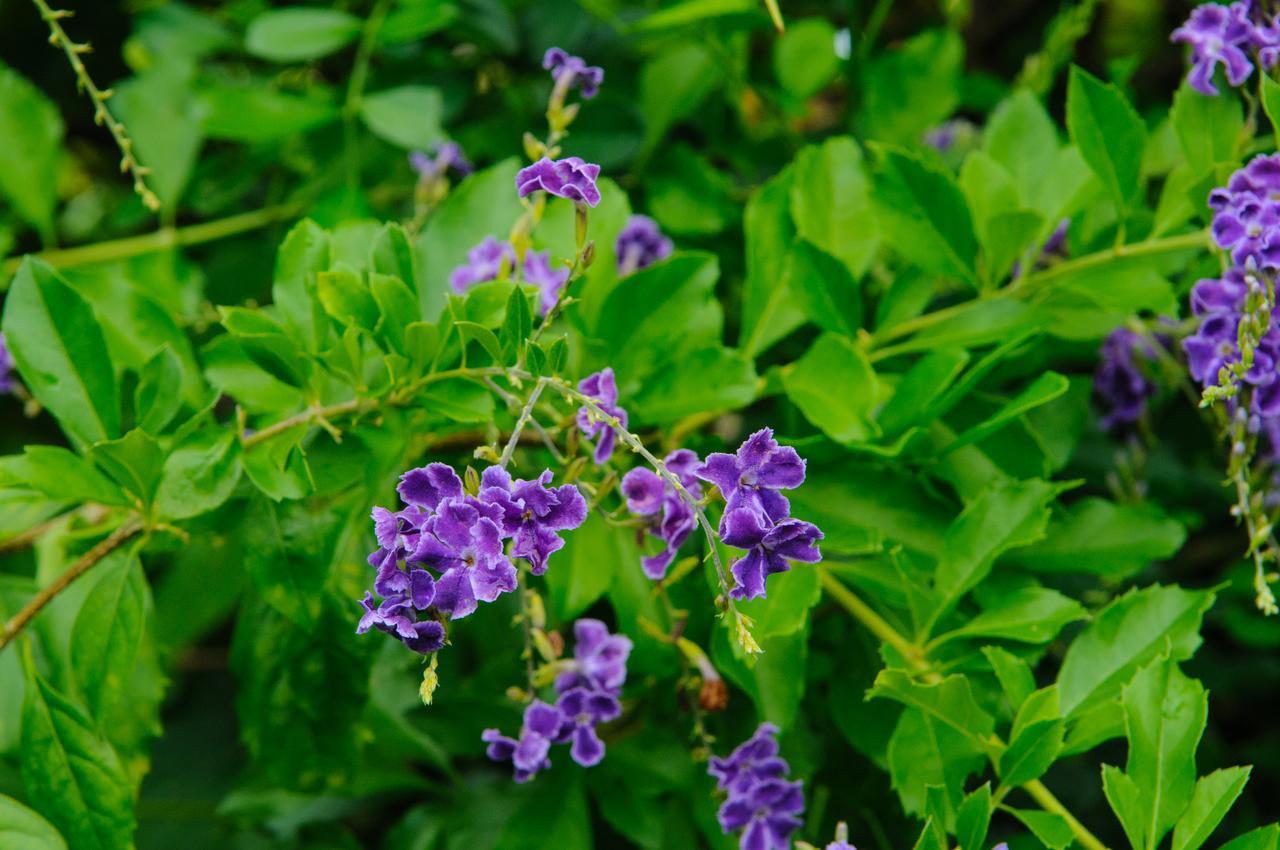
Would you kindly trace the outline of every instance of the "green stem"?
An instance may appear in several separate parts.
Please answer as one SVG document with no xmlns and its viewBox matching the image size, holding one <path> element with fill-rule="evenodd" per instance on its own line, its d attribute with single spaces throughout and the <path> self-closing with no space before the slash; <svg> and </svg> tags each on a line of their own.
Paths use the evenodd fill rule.
<svg viewBox="0 0 1280 850">
<path fill-rule="evenodd" d="M 907 639 L 828 571 L 818 566 L 822 587 L 838 603 L 877 637 L 894 648 L 923 681 L 930 684 L 939 682 L 943 679 L 928 663 L 919 647 Z M 1087 850 L 1107 850 L 1106 846 L 1070 813 L 1048 788 L 1037 779 L 1019 786 L 1029 794 L 1044 811 L 1059 815 L 1066 821 L 1077 841 Z M 1005 750 L 1005 743 L 993 734 L 991 754 Z"/>
<path fill-rule="evenodd" d="M 359 188 L 360 160 L 357 143 L 356 121 L 358 117 L 374 48 L 389 6 L 389 0 L 379 0 L 365 22 L 357 50 L 342 112 L 344 125 L 344 152 L 346 163 L 348 189 L 353 193 Z"/>
<path fill-rule="evenodd" d="M 203 223 L 177 228 L 164 228 L 150 233 L 82 246 L 43 252 L 33 255 L 57 268 L 68 268 L 123 259 L 221 239 L 258 229 L 297 216 L 302 210 L 301 204 L 282 204 Z M 22 263 L 23 256 L 12 256 L 4 260 L 3 270 L 5 278 L 11 277 Z"/>
</svg>

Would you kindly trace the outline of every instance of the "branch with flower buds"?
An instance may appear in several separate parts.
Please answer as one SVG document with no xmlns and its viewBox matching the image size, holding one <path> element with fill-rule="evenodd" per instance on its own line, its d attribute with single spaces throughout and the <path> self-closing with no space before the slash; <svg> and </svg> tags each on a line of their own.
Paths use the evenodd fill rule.
<svg viewBox="0 0 1280 850">
<path fill-rule="evenodd" d="M 100 90 L 90 77 L 80 56 L 91 51 L 91 44 L 72 42 L 59 22 L 74 15 L 70 10 L 53 10 L 45 0 L 32 0 L 50 31 L 49 43 L 63 50 L 78 80 L 78 87 L 87 94 L 93 103 L 95 123 L 108 128 L 122 156 L 120 165 L 122 173 L 130 173 L 133 177 L 133 188 L 148 209 L 154 212 L 160 209 L 162 203 L 147 185 L 144 178 L 150 171 L 138 161 L 133 151 L 133 142 L 122 123 L 115 118 L 107 106 L 107 102 L 113 93 L 111 89 Z"/>
</svg>

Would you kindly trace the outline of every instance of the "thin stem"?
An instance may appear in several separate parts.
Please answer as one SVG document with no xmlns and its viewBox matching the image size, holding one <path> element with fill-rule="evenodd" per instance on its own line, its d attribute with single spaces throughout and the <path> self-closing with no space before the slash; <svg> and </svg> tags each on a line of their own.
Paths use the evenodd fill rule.
<svg viewBox="0 0 1280 850">
<path fill-rule="evenodd" d="M 547 382 L 547 378 L 540 378 L 537 382 L 528 399 L 523 407 L 515 424 L 511 435 L 499 459 L 499 466 L 505 468 L 509 462 L 515 449 L 519 442 L 521 434 L 529 421 L 533 410 Z"/>
<path fill-rule="evenodd" d="M 177 228 L 163 228 L 146 234 L 70 248 L 43 252 L 33 255 L 57 268 L 67 268 L 128 258 L 221 239 L 258 229 L 297 216 L 302 210 L 301 204 L 282 204 L 203 223 Z M 24 256 L 13 256 L 5 259 L 3 270 L 6 278 L 14 274 L 23 261 Z"/>
<path fill-rule="evenodd" d="M 525 577 L 524 570 L 520 568 L 517 572 L 518 590 L 521 607 L 521 619 L 526 665 L 527 693 L 527 701 L 532 701 L 536 696 L 536 676 L 534 655 L 535 651 L 529 605 L 529 591 Z"/>
<path fill-rule="evenodd" d="M 379 0 L 365 22 L 356 54 L 343 108 L 344 134 L 344 152 L 346 161 L 348 189 L 354 192 L 359 187 L 360 161 L 357 145 L 356 120 L 358 116 L 369 71 L 371 57 L 388 10 L 389 0 Z"/>
<path fill-rule="evenodd" d="M 98 88 L 89 75 L 80 55 L 91 51 L 91 45 L 72 42 L 59 22 L 72 16 L 72 12 L 65 10 L 54 10 L 43 0 L 32 0 L 50 31 L 49 43 L 63 51 L 75 74 L 79 88 L 87 94 L 93 103 L 95 123 L 108 128 L 121 154 L 121 171 L 132 174 L 134 191 L 139 195 L 147 208 L 154 212 L 160 209 L 162 203 L 146 184 L 144 177 L 150 172 L 138 160 L 133 152 L 133 142 L 122 123 L 115 118 L 107 107 L 107 100 L 114 94 L 110 89 L 104 90 Z"/>
<path fill-rule="evenodd" d="M 941 675 L 930 667 L 919 647 L 907 639 L 829 572 L 819 567 L 822 586 L 833 598 L 872 633 L 899 652 L 924 682 L 931 684 L 942 681 Z M 1077 841 L 1088 850 L 1107 850 L 1106 846 L 1070 813 L 1048 788 L 1037 779 L 1019 786 L 1031 796 L 1044 811 L 1059 815 L 1066 821 Z M 989 752 L 992 757 L 1005 749 L 1004 741 L 993 735 L 992 742 L 995 746 Z"/>
<path fill-rule="evenodd" d="M 51 529 L 76 514 L 81 508 L 77 508 L 53 517 L 4 541 L 0 541 L 0 555 L 3 555 L 23 550 L 29 546 Z"/>
<path fill-rule="evenodd" d="M 130 539 L 144 530 L 144 525 L 137 517 L 129 519 L 91 549 L 51 583 L 43 588 L 15 615 L 4 624 L 0 637 L 0 652 L 55 598 L 77 579 Z"/>
</svg>

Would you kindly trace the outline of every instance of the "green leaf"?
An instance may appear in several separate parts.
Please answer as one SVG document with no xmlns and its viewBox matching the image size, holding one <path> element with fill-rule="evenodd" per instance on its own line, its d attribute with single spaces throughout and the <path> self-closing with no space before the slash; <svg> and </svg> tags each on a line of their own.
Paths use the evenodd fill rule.
<svg viewBox="0 0 1280 850">
<path fill-rule="evenodd" d="M 493 850 L 540 850 L 545 847 L 546 836 L 555 836 L 556 847 L 565 850 L 587 850 L 594 846 L 590 816 L 580 772 L 575 772 L 574 778 L 557 782 L 548 782 L 533 790 L 513 813 L 493 846 Z"/>
<path fill-rule="evenodd" d="M 1237 160 L 1236 146 L 1244 121 L 1240 103 L 1234 98 L 1212 97 L 1201 94 L 1184 82 L 1174 97 L 1170 119 L 1184 155 L 1192 173 L 1198 177 L 1210 174 L 1219 163 L 1233 163 Z M 1263 80 L 1264 104 L 1268 80 Z"/>
<path fill-rule="evenodd" d="M 893 788 L 897 791 L 905 811 L 914 814 L 924 812 L 926 788 L 931 785 L 944 787 L 950 796 L 951 803 L 958 808 L 962 803 L 963 788 L 967 777 L 986 764 L 985 751 L 970 735 L 931 715 L 914 708 L 903 710 L 889 743 L 887 757 Z"/>
<path fill-rule="evenodd" d="M 377 326 L 381 314 L 368 285 L 357 271 L 340 264 L 334 270 L 317 273 L 316 291 L 322 305 L 328 314 L 345 326 L 362 328 L 371 331 Z"/>
<path fill-rule="evenodd" d="M 1181 523 L 1165 515 L 1153 504 L 1121 505 L 1093 496 L 1072 504 L 1050 522 L 1044 539 L 1009 555 L 1010 560 L 1029 569 L 1047 573 L 1090 573 L 1118 579 L 1134 574 L 1152 562 L 1172 557 L 1181 547 L 1187 533 Z"/>
<path fill-rule="evenodd" d="M 433 384 L 420 395 L 420 405 L 433 414 L 442 416 L 457 422 L 468 423 L 493 422 L 494 408 L 493 397 L 485 388 L 465 379 L 451 379 Z"/>
<path fill-rule="evenodd" d="M 1278 83 L 1268 75 L 1263 75 L 1261 82 L 1262 106 L 1272 125 L 1273 133 L 1280 133 L 1280 83 Z"/>
<path fill-rule="evenodd" d="M 883 236 L 897 251 L 924 270 L 938 274 L 958 277 L 967 282 L 977 283 L 976 258 L 978 246 L 970 213 L 965 197 L 949 173 L 905 150 L 876 145 L 873 149 L 877 155 L 879 165 L 873 186 L 873 196 L 879 211 Z"/>
<path fill-rule="evenodd" d="M 900 433 L 913 426 L 926 425 L 930 421 L 929 412 L 937 400 L 955 380 L 970 360 L 969 352 L 959 349 L 934 351 L 917 360 L 901 377 L 894 389 L 893 394 L 879 411 L 876 418 L 878 424 L 885 433 L 890 435 Z"/>
<path fill-rule="evenodd" d="M 801 410 L 809 421 L 839 443 L 865 440 L 877 434 L 870 417 L 878 395 L 876 377 L 864 349 L 849 339 L 836 334 L 824 333 L 810 348 L 783 376 L 783 384 L 789 397 Z M 841 387 L 841 393 L 831 393 L 833 383 Z"/>
<path fill-rule="evenodd" d="M 1102 769 L 1102 781 L 1104 794 L 1121 824 L 1133 850 L 1142 850 L 1146 846 L 1142 828 L 1144 815 L 1142 809 L 1143 793 L 1131 778 L 1114 766 L 1103 764 Z"/>
<path fill-rule="evenodd" d="M 120 439 L 96 444 L 91 450 L 90 455 L 94 462 L 140 502 L 149 505 L 160 482 L 164 458 L 164 453 L 155 439 L 139 429 L 133 429 Z"/>
<path fill-rule="evenodd" d="M 1252 767 L 1232 767 L 1218 770 L 1197 780 L 1191 801 L 1175 826 L 1171 850 L 1197 850 L 1205 843 L 1233 805 L 1247 783 L 1251 773 Z"/>
<path fill-rule="evenodd" d="M 962 596 L 986 577 L 997 557 L 1005 551 L 1033 542 L 1042 536 L 1049 517 L 1048 506 L 1061 490 L 1060 486 L 1036 479 L 994 486 L 968 506 L 947 531 L 935 578 L 935 589 L 939 607 L 934 619 L 947 611 Z"/>
<path fill-rule="evenodd" d="M 1220 850 L 1275 850 L 1280 847 L 1280 825 L 1271 824 L 1256 829 L 1229 842 L 1221 847 Z"/>
<path fill-rule="evenodd" d="M 961 638 L 985 637 L 1028 643 L 1046 643 L 1054 639 L 1065 624 L 1088 618 L 1087 612 L 1078 602 L 1052 589 L 1032 586 L 1017 589 L 1001 594 L 993 607 L 989 607 L 977 616 L 970 619 L 961 627 L 935 638 L 935 644 Z"/>
<path fill-rule="evenodd" d="M 251 360 L 277 380 L 294 387 L 306 387 L 310 379 L 311 364 L 286 332 L 285 328 L 260 311 L 234 307 L 220 307 L 221 322 Z"/>
<path fill-rule="evenodd" d="M 416 41 L 446 27 L 458 17 L 459 12 L 458 7 L 451 3 L 440 0 L 432 0 L 432 2 L 425 2 L 406 4 L 389 12 L 378 35 L 380 43 L 397 44 Z"/>
<path fill-rule="evenodd" d="M 609 525 L 598 515 L 592 514 L 582 526 L 572 533 L 573 543 L 555 557 L 556 562 L 545 574 L 551 607 L 559 621 L 569 622 L 583 613 L 603 595 L 612 584 L 616 570 L 638 570 L 640 554 L 631 537 L 625 530 Z"/>
<path fill-rule="evenodd" d="M 52 498 L 125 506 L 131 503 L 121 489 L 87 460 L 66 449 L 54 446 L 31 445 L 26 447 L 23 454 L 0 458 L 0 486 L 20 485 L 31 488 Z"/>
<path fill-rule="evenodd" d="M 156 498 L 156 505 L 161 517 L 173 520 L 190 518 L 213 510 L 228 501 L 243 471 L 240 462 L 240 444 L 233 431 L 213 428 L 198 432 L 171 452 L 166 458 Z"/>
<path fill-rule="evenodd" d="M 684 354 L 661 366 L 647 379 L 631 405 L 639 421 L 659 424 L 672 422 L 693 414 L 740 409 L 750 404 L 757 396 L 758 377 L 751 359 L 740 352 L 717 346 Z"/>
<path fill-rule="evenodd" d="M 289 8 L 263 12 L 251 21 L 246 32 L 245 48 L 252 55 L 275 62 L 288 63 L 314 60 L 335 52 L 353 41 L 360 32 L 361 25 L 358 19 L 342 11 L 317 8 Z"/>
<path fill-rule="evenodd" d="M 1066 819 L 1056 813 L 1036 810 L 1023 810 L 1008 808 L 1007 810 L 1026 826 L 1044 846 L 1050 850 L 1064 850 L 1074 841 L 1074 835 Z"/>
<path fill-rule="evenodd" d="M 67 850 L 67 846 L 61 835 L 48 821 L 26 806 L 7 796 L 0 794 L 0 845 L 9 850 Z"/>
<path fill-rule="evenodd" d="M 1004 786 L 1015 787 L 1040 778 L 1056 760 L 1063 746 L 1065 723 L 1061 718 L 1056 685 L 1032 693 L 1023 703 L 1016 714 L 1007 749 L 999 756 L 998 769 Z"/>
<path fill-rule="evenodd" d="M 409 235 L 403 226 L 397 222 L 389 222 L 380 229 L 369 251 L 369 260 L 368 267 L 370 271 L 399 278 L 412 291 L 416 288 L 418 275 L 416 251 Z M 420 317 L 415 314 L 414 321 Z"/>
<path fill-rule="evenodd" d="M 1035 691 L 1035 680 L 1029 665 L 1025 660 L 1000 647 L 986 646 L 981 649 L 998 680 L 1002 689 L 1015 712 L 1020 709 L 1025 700 Z"/>
<path fill-rule="evenodd" d="M 1200 644 L 1199 629 L 1203 614 L 1213 603 L 1215 595 L 1213 591 L 1193 591 L 1156 585 L 1140 590 L 1135 589 L 1117 598 L 1095 615 L 1093 621 L 1072 643 L 1068 649 L 1059 672 L 1058 682 L 1064 716 L 1074 718 L 1088 708 L 1117 694 L 1141 668 L 1169 649 L 1171 660 L 1186 660 Z"/>
<path fill-rule="evenodd" d="M 774 41 L 772 55 L 774 73 L 783 88 L 796 98 L 807 98 L 818 92 L 838 74 L 840 61 L 835 52 L 836 33 L 834 27 L 824 18 L 809 18 L 794 22 L 789 22 L 786 31 Z"/>
<path fill-rule="evenodd" d="M 379 317 L 375 330 L 379 337 L 387 342 L 391 349 L 403 353 L 408 353 L 405 344 L 405 334 L 408 327 L 418 321 L 420 306 L 416 293 L 400 277 L 374 272 L 369 272 L 369 289 L 378 310 Z"/>
<path fill-rule="evenodd" d="M 863 105 L 858 116 L 868 138 L 899 144 L 917 144 L 925 131 L 946 119 L 960 103 L 964 57 L 964 44 L 959 34 L 950 30 L 932 29 L 920 33 L 879 55 L 866 66 L 863 82 Z"/>
<path fill-rule="evenodd" d="M 805 318 L 827 331 L 853 337 L 862 324 L 862 304 L 858 283 L 840 261 L 805 240 L 796 240 L 787 258 L 785 274 L 786 284 L 794 300 L 801 305 Z"/>
<path fill-rule="evenodd" d="M 1040 375 L 1016 396 L 1005 403 L 994 413 L 981 422 L 967 429 L 944 448 L 944 453 L 986 439 L 1029 412 L 1063 395 L 1069 387 L 1069 381 L 1065 376 L 1049 370 Z"/>
<path fill-rule="evenodd" d="M 770 578 L 768 598 L 763 599 L 740 601 L 737 608 L 756 622 L 752 634 L 758 639 L 792 634 L 804 628 L 808 621 L 810 611 L 822 597 L 819 572 L 808 565 L 801 565 Z"/>
<path fill-rule="evenodd" d="M 280 142 L 333 122 L 340 118 L 340 111 L 329 91 L 317 86 L 310 86 L 304 96 L 269 88 L 266 81 L 244 83 L 214 79 L 202 79 L 197 90 L 204 134 L 210 138 L 253 144 Z"/>
<path fill-rule="evenodd" d="M 939 837 L 939 829 L 935 817 L 930 816 L 925 822 L 920 836 L 912 850 L 947 850 L 947 846 L 944 840 Z M 933 786 L 936 788 L 941 786 Z"/>
<path fill-rule="evenodd" d="M 1064 746 L 1064 755 L 1071 755 L 1086 752 L 1105 741 L 1123 737 L 1125 733 L 1123 711 L 1118 698 L 1113 698 L 1096 704 L 1084 711 L 1073 721 Z"/>
<path fill-rule="evenodd" d="M 151 434 L 159 434 L 177 413 L 181 405 L 181 363 L 170 347 L 166 346 L 159 350 L 143 368 L 140 374 L 134 397 L 134 409 L 139 429 Z"/>
<path fill-rule="evenodd" d="M 1184 675 L 1175 662 L 1158 659 L 1137 673 L 1122 693 L 1129 749 L 1126 772 L 1143 792 L 1142 820 L 1145 846 L 1148 850 L 1156 850 L 1163 838 L 1174 826 L 1190 802 L 1196 786 L 1195 754 L 1207 720 L 1207 694 L 1200 683 Z"/>
<path fill-rule="evenodd" d="M 89 708 L 94 717 L 103 718 L 106 709 L 125 696 L 142 638 L 147 606 L 147 584 L 136 552 L 118 552 L 99 564 L 95 571 L 100 574 L 81 607 L 71 633 L 70 658 Z"/>
<path fill-rule="evenodd" d="M 522 287 L 517 286 L 513 288 L 507 304 L 506 315 L 500 333 L 500 342 L 507 361 L 514 361 L 521 347 L 532 333 L 533 319 L 529 303 L 529 297 Z"/>
<path fill-rule="evenodd" d="M 26 698 L 23 713 L 21 757 L 22 776 L 28 799 L 32 801 L 37 811 L 51 822 L 77 850 L 115 850 L 132 847 L 135 827 L 132 784 L 115 752 L 82 709 L 56 690 L 37 673 L 28 655 L 23 658 L 26 671 Z"/>
<path fill-rule="evenodd" d="M 332 512 L 314 510 L 301 503 L 277 504 L 258 498 L 246 514 L 244 567 L 262 598 L 275 609 L 304 629 L 313 628 L 320 617 L 323 600 L 321 589 L 327 581 L 342 523 Z"/>
<path fill-rule="evenodd" d="M 803 629 L 787 634 L 781 634 L 759 641 L 764 652 L 749 666 L 735 655 L 736 649 L 729 645 L 728 629 L 716 628 L 712 646 L 712 656 L 717 668 L 731 681 L 746 692 L 756 705 L 760 717 L 783 728 L 789 728 L 796 720 L 804 694 L 806 682 L 803 674 L 808 660 L 808 629 Z"/>
<path fill-rule="evenodd" d="M 406 149 L 426 149 L 433 143 L 441 141 L 444 135 L 441 126 L 443 111 L 443 99 L 438 89 L 421 86 L 404 86 L 365 95 L 360 104 L 360 116 L 368 128 L 376 135 L 390 143 Z"/>
<path fill-rule="evenodd" d="M 651 58 L 639 72 L 640 112 L 645 118 L 645 147 L 650 150 L 662 140 L 670 129 L 684 119 L 697 113 L 706 97 L 721 84 L 724 74 L 721 64 L 709 49 L 696 41 L 677 42 Z M 676 11 L 677 7 L 645 18 L 646 28 L 663 15 Z M 726 0 L 740 10 L 744 4 L 739 0 Z"/>
<path fill-rule="evenodd" d="M 1012 176 L 1018 191 L 1018 197 L 1023 204 L 1031 204 L 1035 195 L 1035 187 L 1042 185 L 1047 175 L 1051 173 L 1055 155 L 1060 145 L 1056 127 L 1039 99 L 1028 89 L 1020 88 L 1003 101 L 992 114 L 983 133 L 983 150 Z"/>
<path fill-rule="evenodd" d="M 986 850 L 985 843 L 992 812 L 990 783 L 988 782 L 966 796 L 957 812 L 955 833 L 960 850 Z"/>
<path fill-rule="evenodd" d="M 1072 140 L 1088 165 L 1105 187 L 1119 210 L 1123 213 L 1137 194 L 1141 177 L 1141 163 L 1146 135 L 1142 120 L 1115 86 L 1104 83 L 1074 65 L 1070 73 L 1067 98 L 1067 124 Z"/>
<path fill-rule="evenodd" d="M 3 334 L 24 382 L 38 401 L 57 418 L 74 442 L 85 445 L 117 437 L 120 433 L 120 405 L 117 385 L 103 335 L 92 309 L 77 293 L 66 285 L 46 262 L 28 257 L 22 262 L 4 303 Z"/>
<path fill-rule="evenodd" d="M 788 167 L 766 182 L 748 200 L 744 214 L 744 233 L 746 245 L 746 277 L 743 287 L 739 346 L 749 357 L 759 354 L 794 330 L 804 321 L 803 306 L 792 297 L 786 274 L 786 262 L 795 234 L 791 211 L 795 169 Z"/>
<path fill-rule="evenodd" d="M 167 210 L 175 210 L 190 178 L 203 142 L 203 117 L 200 102 L 192 96 L 190 84 L 194 70 L 186 65 L 176 68 L 169 62 L 118 85 L 110 107 L 125 125 L 134 144 L 134 152 L 143 166 L 150 170 L 145 180 Z"/>
<path fill-rule="evenodd" d="M 837 137 L 801 150 L 795 159 L 794 177 L 790 184 L 790 204 L 791 216 L 798 234 L 844 264 L 855 280 L 865 273 L 876 253 L 879 243 L 879 226 L 871 201 L 862 152 L 856 142 L 848 137 Z"/>
<path fill-rule="evenodd" d="M 329 326 L 317 294 L 317 274 L 330 268 L 331 251 L 329 234 L 310 219 L 303 219 L 290 230 L 282 243 L 276 258 L 272 289 L 273 302 L 289 327 L 309 351 L 318 351 L 329 332 Z"/>
<path fill-rule="evenodd" d="M 54 213 L 57 202 L 57 169 L 62 154 L 63 122 L 56 106 L 26 79 L 10 68 L 0 65 L 0 137 L 5 140 L 5 156 L 0 159 L 0 191 L 9 201 L 17 213 L 37 230 L 45 243 L 50 242 L 54 235 Z"/>
<path fill-rule="evenodd" d="M 968 679 L 960 675 L 950 675 L 933 684 L 922 684 L 913 680 L 902 670 L 886 669 L 879 672 L 868 697 L 888 697 L 918 710 L 948 726 L 977 743 L 981 742 L 994 731 L 994 718 L 979 706 L 974 699 Z"/>
<path fill-rule="evenodd" d="M 300 499 L 312 493 L 315 488 L 315 483 L 304 451 L 297 441 L 301 438 L 300 429 L 294 428 L 292 434 L 286 433 L 250 447 L 242 456 L 243 469 L 255 486 L 264 494 L 276 502 L 288 499 Z"/>
</svg>

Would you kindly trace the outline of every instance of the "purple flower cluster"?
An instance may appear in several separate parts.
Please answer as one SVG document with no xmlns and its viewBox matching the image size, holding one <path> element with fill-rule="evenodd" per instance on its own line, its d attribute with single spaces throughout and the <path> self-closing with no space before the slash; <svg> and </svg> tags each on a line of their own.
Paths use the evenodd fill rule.
<svg viewBox="0 0 1280 850">
<path fill-rule="evenodd" d="M 645 531 L 665 543 L 663 550 L 655 555 L 642 557 L 641 562 L 644 574 L 655 581 L 663 579 L 678 550 L 696 526 L 696 519 L 693 509 L 671 484 L 647 467 L 637 467 L 626 473 L 621 482 L 621 490 L 627 501 L 627 507 L 632 513 L 650 519 Z M 666 456 L 663 463 L 695 500 L 702 497 L 701 484 L 695 472 L 702 464 L 696 453 L 688 449 L 677 449 Z"/>
<path fill-rule="evenodd" d="M 670 239 L 664 236 L 656 222 L 651 218 L 641 215 L 632 215 L 626 223 L 617 238 L 615 246 L 619 276 L 625 276 L 633 272 L 651 265 L 670 256 L 673 250 L 673 245 Z"/>
<path fill-rule="evenodd" d="M 550 487 L 552 475 L 549 469 L 533 481 L 513 480 L 505 470 L 494 465 L 484 471 L 477 496 L 465 494 L 462 482 L 452 468 L 439 462 L 404 473 L 397 490 L 405 506 L 398 512 L 375 506 L 372 515 L 378 547 L 367 562 L 377 570 L 373 589 L 383 601 L 375 605 L 373 594 L 366 591 L 358 634 L 376 628 L 400 638 L 409 648 L 424 654 L 440 649 L 444 640 L 443 617 L 459 619 L 473 613 L 479 601 L 490 602 L 517 587 L 517 575 L 511 557 L 526 559 L 535 575 L 545 572 L 549 556 L 565 544 L 558 532 L 577 528 L 586 520 L 587 504 L 575 486 Z"/>
<path fill-rule="evenodd" d="M 1225 188 L 1219 188 L 1210 193 L 1209 204 L 1214 211 L 1211 229 L 1216 243 L 1229 253 L 1234 263 L 1247 269 L 1251 267 L 1274 271 L 1280 268 L 1280 154 L 1259 155 L 1233 174 Z"/>
<path fill-rule="evenodd" d="M 455 292 L 462 293 L 476 284 L 501 278 L 517 266 L 515 252 L 510 243 L 500 242 L 490 235 L 468 252 L 467 262 L 455 268 L 450 274 L 449 281 Z M 521 280 L 534 286 L 539 290 L 539 313 L 545 316 L 557 300 L 569 276 L 569 269 L 551 269 L 549 252 L 527 251 L 521 269 Z"/>
<path fill-rule="evenodd" d="M 711 757 L 707 772 L 717 780 L 717 787 L 729 794 L 717 813 L 720 824 L 726 834 L 741 830 L 740 850 L 790 850 L 790 836 L 803 824 L 798 816 L 804 809 L 802 782 L 785 780 L 789 770 L 787 762 L 778 756 L 778 747 L 775 737 L 779 730 L 772 724 L 762 723 L 752 737 L 738 747 L 727 758 Z"/>
<path fill-rule="evenodd" d="M 779 446 L 771 429 L 766 428 L 752 434 L 734 454 L 712 453 L 695 473 L 698 477 L 717 486 L 727 502 L 719 527 L 720 537 L 725 544 L 747 550 L 747 554 L 731 566 L 737 585 L 729 592 L 735 599 L 749 599 L 766 596 L 766 576 L 789 570 L 789 560 L 816 563 L 822 558 L 816 544 L 824 535 L 814 524 L 791 518 L 789 501 L 779 491 L 800 486 L 805 478 L 805 462 L 792 447 Z"/>
<path fill-rule="evenodd" d="M 604 79 L 604 70 L 596 66 L 588 66 L 582 58 L 569 54 L 559 47 L 552 47 L 545 52 L 542 65 L 544 69 L 549 70 L 555 83 L 566 91 L 577 84 L 583 99 L 591 99 L 596 95 Z"/>
<path fill-rule="evenodd" d="M 579 157 L 571 156 L 556 161 L 545 157 L 519 171 L 516 177 L 516 185 L 519 197 L 523 198 L 539 190 L 591 207 L 598 205 L 601 197 L 597 184 L 600 169 L 599 165 L 587 163 Z"/>
<path fill-rule="evenodd" d="M 1157 392 L 1157 386 L 1145 374 L 1139 362 L 1139 357 L 1149 361 L 1155 356 L 1149 345 L 1134 331 L 1122 327 L 1114 330 L 1104 341 L 1100 354 L 1100 361 L 1094 376 L 1094 390 L 1106 410 L 1100 425 L 1106 431 L 1133 425 L 1145 413 L 1147 401 Z"/>
<path fill-rule="evenodd" d="M 474 169 L 458 144 L 453 142 L 437 142 L 432 147 L 432 155 L 419 151 L 414 151 L 409 154 L 410 164 L 418 174 L 420 180 L 427 181 L 446 175 L 450 169 L 460 177 L 470 175 Z"/>
<path fill-rule="evenodd" d="M 628 423 L 627 412 L 617 404 L 618 394 L 615 376 L 612 368 L 606 368 L 581 380 L 577 388 L 585 395 L 593 399 L 604 412 L 618 419 L 621 426 L 625 428 Z M 616 443 L 616 436 L 613 428 L 610 424 L 593 417 L 590 410 L 584 406 L 577 413 L 577 423 L 580 430 L 586 437 L 596 441 L 593 457 L 597 464 L 604 464 L 611 456 Z"/>
<path fill-rule="evenodd" d="M 575 658 L 564 663 L 565 670 L 554 683 L 557 696 L 554 706 L 537 699 L 527 707 L 519 738 L 510 738 L 493 728 L 483 731 L 482 738 L 488 745 L 487 754 L 493 761 L 512 761 L 515 781 L 525 782 L 550 765 L 549 751 L 552 744 L 569 744 L 571 758 L 582 767 L 593 767 L 604 758 L 605 748 L 596 731 L 597 725 L 617 718 L 621 713 L 620 694 L 627 675 L 626 664 L 633 644 L 626 636 L 610 634 L 606 625 L 601 621 L 583 618 L 575 622 Z"/>
<path fill-rule="evenodd" d="M 0 334 L 0 394 L 8 393 L 12 391 L 13 387 L 12 373 L 15 366 L 14 358 L 5 343 L 3 332 Z"/>
<path fill-rule="evenodd" d="M 1248 51 L 1256 51 L 1259 64 L 1264 71 L 1270 70 L 1280 58 L 1280 16 L 1269 21 L 1251 17 L 1251 3 L 1246 0 L 1225 6 L 1217 3 L 1206 3 L 1195 8 L 1187 21 L 1172 33 L 1171 40 L 1191 45 L 1192 64 L 1188 80 L 1193 89 L 1207 96 L 1216 96 L 1219 92 L 1213 80 L 1217 65 L 1223 65 L 1228 83 L 1235 88 L 1242 85 L 1255 70 Z"/>
</svg>

